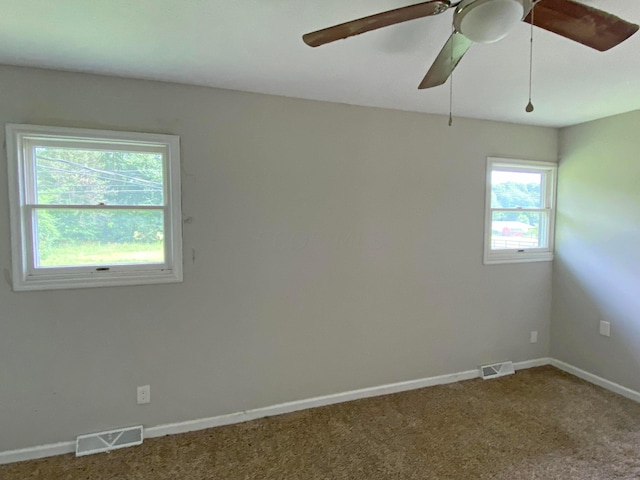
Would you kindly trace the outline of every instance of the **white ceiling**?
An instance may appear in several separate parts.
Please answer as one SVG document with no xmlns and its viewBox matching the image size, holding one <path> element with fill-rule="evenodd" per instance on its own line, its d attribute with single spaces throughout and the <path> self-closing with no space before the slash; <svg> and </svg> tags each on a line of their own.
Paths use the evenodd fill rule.
<svg viewBox="0 0 640 480">
<path fill-rule="evenodd" d="M 448 114 L 449 85 L 420 91 L 416 88 L 450 33 L 453 10 L 434 17 L 411 21 L 316 48 L 307 47 L 300 38 L 304 33 L 382 11 L 412 4 L 415 0 L 37 0 L 0 0 L 0 63 L 152 79 L 344 103 L 441 114 Z M 522 23 L 506 39 L 491 45 L 473 45 L 454 74 L 453 115 L 540 125 L 565 126 L 640 108 L 640 33 L 608 52 L 601 53 L 539 29 L 534 32 L 533 114 L 524 113 L 528 98 L 529 25 Z M 606 10 L 635 23 L 640 23 L 640 2 L 636 0 L 582 0 L 587 4 Z"/>
</svg>

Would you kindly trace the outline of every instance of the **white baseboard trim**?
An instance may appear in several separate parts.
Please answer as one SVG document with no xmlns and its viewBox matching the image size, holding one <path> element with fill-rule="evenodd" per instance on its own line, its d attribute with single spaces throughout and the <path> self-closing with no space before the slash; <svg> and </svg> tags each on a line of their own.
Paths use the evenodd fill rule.
<svg viewBox="0 0 640 480">
<path fill-rule="evenodd" d="M 144 429 L 144 438 L 150 438 L 183 433 L 232 424 L 318 407 L 360 399 L 390 394 L 438 385 L 447 384 L 479 377 L 479 369 L 474 369 L 461 372 L 355 390 L 290 402 L 218 416 L 155 426 Z M 640 403 L 640 393 L 556 359 L 546 357 L 514 363 L 515 371 L 546 365 L 550 365 L 589 382 Z M 75 441 L 68 441 L 39 446 L 0 452 L 0 465 L 75 452 Z"/>
<path fill-rule="evenodd" d="M 396 393 L 477 378 L 479 377 L 479 369 L 474 369 L 461 372 L 377 386 L 295 401 L 218 416 L 155 426 L 144 429 L 144 438 L 150 438 L 189 432 L 220 426 L 244 422 L 261 418 L 365 398 Z M 75 452 L 75 441 L 69 441 L 15 450 L 0 452 L 0 464 L 4 464 Z M 521 362 L 514 363 L 515 371 L 550 364 L 552 360 L 548 358 L 540 358 Z"/>
<path fill-rule="evenodd" d="M 598 376 L 556 359 L 551 359 L 551 365 L 575 376 L 613 392 L 640 403 L 640 392 L 628 388 Z"/>
<path fill-rule="evenodd" d="M 514 368 L 516 371 L 531 368 L 548 365 L 552 363 L 552 359 L 548 357 L 544 357 L 542 358 L 534 359 L 526 361 L 518 362 L 514 363 Z"/>
<path fill-rule="evenodd" d="M 62 442 L 38 446 L 0 452 L 0 465 L 5 464 L 29 460 L 53 456 L 75 452 L 76 441 L 65 441 L 67 442 Z"/>
<path fill-rule="evenodd" d="M 219 416 L 156 426 L 145 430 L 145 437 L 156 437 L 165 435 L 182 433 L 214 427 L 244 422 L 256 419 L 288 413 L 360 399 L 406 391 L 475 378 L 479 376 L 477 370 L 471 370 L 452 374 L 433 377 L 355 390 L 290 402 Z"/>
<path fill-rule="evenodd" d="M 290 402 L 219 416 L 156 426 L 145 429 L 145 438 L 150 438 L 199 430 L 220 426 L 244 422 L 261 418 L 345 402 L 372 397 L 396 393 L 477 378 L 479 377 L 479 368 L 456 373 L 408 381 L 400 382 L 339 393 Z M 550 364 L 550 358 L 541 358 L 522 362 L 514 363 L 514 368 L 518 370 Z"/>
</svg>

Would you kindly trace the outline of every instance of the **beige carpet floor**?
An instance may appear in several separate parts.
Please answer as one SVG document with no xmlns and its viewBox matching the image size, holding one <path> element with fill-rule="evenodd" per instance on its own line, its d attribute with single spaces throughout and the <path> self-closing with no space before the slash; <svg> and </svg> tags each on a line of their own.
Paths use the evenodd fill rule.
<svg viewBox="0 0 640 480">
<path fill-rule="evenodd" d="M 328 479 L 445 479 L 449 480 L 496 479 L 512 480 L 541 479 L 577 480 L 640 479 L 640 405 L 575 378 L 552 367 L 542 367 L 518 372 L 512 376 L 486 381 L 474 380 L 356 401 L 192 433 L 145 440 L 142 446 L 79 458 L 69 455 L 0 466 L 0 480 L 114 479 L 175 480 L 207 479 L 226 480 L 255 479 L 288 479 L 305 480 Z"/>
</svg>

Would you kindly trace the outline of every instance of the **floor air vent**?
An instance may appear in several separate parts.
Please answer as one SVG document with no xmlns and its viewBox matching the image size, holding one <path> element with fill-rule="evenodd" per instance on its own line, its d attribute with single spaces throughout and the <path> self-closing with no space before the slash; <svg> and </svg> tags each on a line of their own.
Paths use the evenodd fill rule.
<svg viewBox="0 0 640 480">
<path fill-rule="evenodd" d="M 135 426 L 121 429 L 78 436 L 76 442 L 76 456 L 80 456 L 109 451 L 117 449 L 141 444 L 143 440 L 143 426 Z"/>
<path fill-rule="evenodd" d="M 481 377 L 486 380 L 487 379 L 496 378 L 515 373 L 512 361 L 507 361 L 509 362 L 505 362 L 489 365 L 481 366 L 480 369 Z"/>
</svg>

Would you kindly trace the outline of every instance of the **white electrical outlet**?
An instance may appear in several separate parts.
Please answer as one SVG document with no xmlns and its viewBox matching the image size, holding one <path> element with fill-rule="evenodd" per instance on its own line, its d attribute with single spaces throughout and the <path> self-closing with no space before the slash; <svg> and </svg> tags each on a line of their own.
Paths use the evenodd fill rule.
<svg viewBox="0 0 640 480">
<path fill-rule="evenodd" d="M 601 335 L 609 337 L 611 332 L 611 323 L 607 321 L 600 321 L 599 330 L 599 332 Z"/>
<path fill-rule="evenodd" d="M 538 339 L 538 332 L 536 331 L 531 331 L 530 336 L 530 343 L 537 343 Z"/>
<path fill-rule="evenodd" d="M 137 404 L 145 404 L 150 403 L 151 400 L 150 395 L 150 385 L 143 385 L 145 386 L 141 386 L 137 387 Z"/>
</svg>

